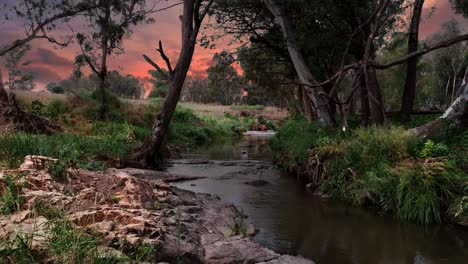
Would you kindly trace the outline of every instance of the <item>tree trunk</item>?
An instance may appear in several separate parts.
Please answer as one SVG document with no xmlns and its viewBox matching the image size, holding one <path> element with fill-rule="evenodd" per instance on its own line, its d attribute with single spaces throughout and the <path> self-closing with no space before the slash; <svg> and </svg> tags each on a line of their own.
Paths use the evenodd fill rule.
<svg viewBox="0 0 468 264">
<path fill-rule="evenodd" d="M 0 68 L 0 102 L 3 103 L 7 102 L 8 100 L 8 95 L 5 89 L 3 84 L 2 73 L 2 72 Z"/>
<path fill-rule="evenodd" d="M 105 120 L 108 107 L 107 107 L 106 86 L 107 71 L 105 65 L 99 76 L 99 94 L 100 100 L 99 115 L 99 119 L 101 120 Z"/>
<path fill-rule="evenodd" d="M 463 91 L 453 102 L 450 106 L 444 113 L 444 114 L 435 120 L 424 125 L 419 127 L 414 128 L 409 130 L 409 133 L 416 136 L 420 138 L 426 138 L 430 136 L 440 136 L 442 132 L 442 127 L 445 121 L 446 121 L 455 126 L 461 126 L 465 127 L 467 125 L 468 103 L 468 67 L 467 67 L 460 90 Z"/>
<path fill-rule="evenodd" d="M 295 39 L 292 26 L 281 8 L 275 4 L 274 0 L 264 0 L 264 3 L 273 15 L 281 27 L 283 35 L 287 43 L 288 51 L 296 71 L 301 82 L 306 86 L 312 87 L 316 83 L 306 62 Z M 306 88 L 315 109 L 315 112 L 319 121 L 324 125 L 330 127 L 336 127 L 336 122 L 331 112 L 329 105 L 329 98 L 319 95 L 321 94 L 325 94 L 321 87 L 317 87 L 315 88 Z"/>
<path fill-rule="evenodd" d="M 301 92 L 300 95 L 301 95 L 302 105 L 302 110 L 303 114 L 309 122 L 312 122 L 314 119 L 314 112 L 312 103 L 310 98 L 307 92 L 303 86 L 300 87 Z"/>
<path fill-rule="evenodd" d="M 407 61 L 406 75 L 406 79 L 402 99 L 401 111 L 400 115 L 403 120 L 409 120 L 411 114 L 413 110 L 416 92 L 417 78 L 417 70 L 418 58 L 413 58 Z M 408 43 L 408 54 L 418 51 L 419 37 L 419 28 L 423 6 L 424 4 L 424 0 L 416 0 L 411 19 L 411 22 L 409 30 Z"/>
<path fill-rule="evenodd" d="M 98 72 L 99 82 L 99 94 L 100 98 L 99 117 L 100 120 L 105 120 L 108 106 L 107 105 L 106 91 L 107 71 L 107 57 L 109 49 L 109 33 L 108 31 L 110 26 L 111 12 L 111 4 L 109 3 L 106 7 L 105 24 L 101 26 L 101 31 L 100 33 L 102 38 L 101 41 L 101 47 L 102 51 L 101 64 L 100 71 Z"/>
<path fill-rule="evenodd" d="M 145 141 L 141 147 L 137 149 L 134 153 L 130 155 L 125 163 L 128 165 L 143 168 L 158 168 L 159 162 L 162 158 L 160 154 L 161 148 L 168 131 L 170 123 L 178 102 L 180 98 L 184 82 L 191 63 L 200 26 L 206 12 L 211 5 L 213 1 L 210 1 L 204 12 L 200 15 L 200 0 L 184 0 L 184 9 L 182 18 L 182 49 L 177 64 L 173 71 L 169 70 L 169 75 L 167 81 L 168 91 L 160 112 L 157 116 L 152 128 L 152 133 Z M 170 63 L 162 49 L 161 42 L 159 51 L 169 67 Z M 150 63 L 157 69 L 162 72 L 157 64 L 151 61 Z M 144 57 L 148 60 L 150 58 Z"/>
<path fill-rule="evenodd" d="M 362 121 L 364 126 L 368 126 L 370 123 L 370 110 L 368 94 L 364 75 L 362 75 L 361 78 L 360 95 L 361 109 Z"/>
<path fill-rule="evenodd" d="M 369 100 L 370 111 L 371 123 L 381 125 L 385 123 L 385 111 L 383 103 L 383 99 L 380 86 L 377 77 L 375 68 L 368 67 L 367 72 L 367 88 Z"/>
</svg>

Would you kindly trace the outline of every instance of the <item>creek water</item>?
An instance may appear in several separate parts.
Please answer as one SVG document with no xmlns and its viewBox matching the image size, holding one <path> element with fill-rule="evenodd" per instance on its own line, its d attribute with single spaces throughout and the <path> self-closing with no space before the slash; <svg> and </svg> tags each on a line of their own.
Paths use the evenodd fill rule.
<svg viewBox="0 0 468 264">
<path fill-rule="evenodd" d="M 400 222 L 390 216 L 381 215 L 371 210 L 353 207 L 341 201 L 326 200 L 315 196 L 300 182 L 291 175 L 285 175 L 275 168 L 271 161 L 272 154 L 268 146 L 268 135 L 249 135 L 240 142 L 232 144 L 216 144 L 198 149 L 185 159 L 176 160 L 167 168 L 167 172 L 193 176 L 207 176 L 203 179 L 178 183 L 174 183 L 176 187 L 192 191 L 218 195 L 221 199 L 234 204 L 242 210 L 248 217 L 245 221 L 254 225 L 259 231 L 255 238 L 258 243 L 280 253 L 299 255 L 310 258 L 317 263 L 373 264 L 382 263 L 416 263 L 421 264 L 444 263 L 468 263 L 468 229 L 453 225 L 433 225 L 427 226 Z"/>
</svg>

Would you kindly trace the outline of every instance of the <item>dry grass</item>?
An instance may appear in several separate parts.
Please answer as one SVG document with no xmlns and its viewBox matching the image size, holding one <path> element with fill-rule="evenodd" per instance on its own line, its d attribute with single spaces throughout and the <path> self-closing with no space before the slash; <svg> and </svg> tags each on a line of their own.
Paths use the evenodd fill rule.
<svg viewBox="0 0 468 264">
<path fill-rule="evenodd" d="M 13 92 L 15 93 L 17 99 L 23 103 L 28 104 L 35 100 L 37 100 L 43 102 L 47 102 L 55 100 L 60 100 L 65 101 L 67 98 L 67 96 L 62 94 L 55 94 L 45 91 L 40 91 L 36 92 L 30 91 L 22 91 L 18 90 Z"/>
<path fill-rule="evenodd" d="M 239 114 L 244 111 L 248 112 L 252 112 L 252 114 L 259 114 L 270 120 L 280 120 L 286 117 L 288 113 L 287 110 L 274 107 L 266 107 L 261 110 L 249 110 L 235 109 L 231 106 L 227 105 L 204 104 L 188 102 L 181 102 L 178 104 L 184 107 L 190 109 L 200 116 L 213 117 L 218 117 L 223 116 L 227 113 L 234 115 Z M 16 91 L 14 92 L 21 103 L 26 104 L 30 104 L 32 101 L 37 100 L 42 102 L 46 102 L 56 100 L 64 101 L 68 99 L 67 95 L 59 94 L 55 94 L 45 91 L 31 92 L 33 91 Z M 133 105 L 145 105 L 153 103 L 152 100 L 142 99 L 121 99 L 128 102 Z"/>
</svg>

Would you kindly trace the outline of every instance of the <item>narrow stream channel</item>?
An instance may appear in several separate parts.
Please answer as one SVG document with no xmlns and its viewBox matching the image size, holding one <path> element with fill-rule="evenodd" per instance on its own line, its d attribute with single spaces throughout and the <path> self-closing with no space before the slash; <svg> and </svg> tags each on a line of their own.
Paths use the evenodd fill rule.
<svg viewBox="0 0 468 264">
<path fill-rule="evenodd" d="M 198 149 L 186 159 L 174 160 L 172 165 L 167 168 L 167 172 L 193 176 L 206 176 L 207 178 L 189 182 L 175 183 L 177 187 L 193 191 L 213 194 L 240 207 L 248 217 L 245 221 L 253 224 L 259 231 L 255 238 L 257 242 L 277 252 L 300 255 L 311 259 L 318 263 L 351 263 L 355 264 L 398 263 L 416 263 L 421 264 L 444 263 L 468 263 L 468 229 L 450 225 L 438 225 L 426 226 L 399 222 L 391 217 L 380 215 L 370 210 L 352 207 L 342 202 L 317 198 L 293 177 L 283 174 L 273 166 L 267 137 L 252 135 L 235 144 L 221 144 Z M 256 184 L 261 180 L 267 184 Z"/>
</svg>

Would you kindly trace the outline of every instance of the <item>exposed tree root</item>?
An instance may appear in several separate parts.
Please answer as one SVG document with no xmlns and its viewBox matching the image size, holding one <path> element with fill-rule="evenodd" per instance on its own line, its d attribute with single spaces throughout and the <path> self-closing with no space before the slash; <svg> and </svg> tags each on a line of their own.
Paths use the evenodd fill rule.
<svg viewBox="0 0 468 264">
<path fill-rule="evenodd" d="M 11 94 L 7 100 L 0 100 L 0 127 L 6 127 L 10 130 L 26 132 L 31 133 L 37 133 L 50 134 L 61 131 L 61 127 L 59 125 L 51 123 L 50 121 L 44 118 L 28 112 L 23 111 L 17 104 L 15 98 L 14 94 Z"/>
</svg>

